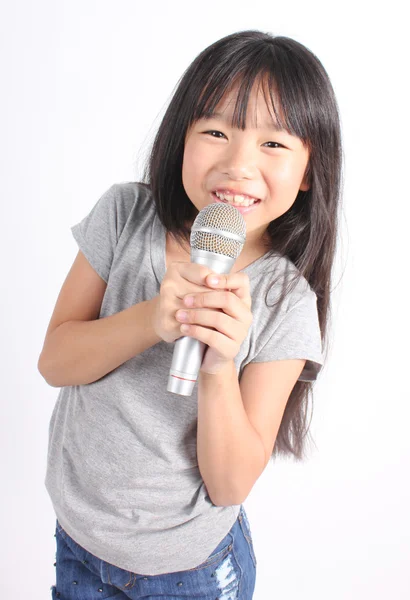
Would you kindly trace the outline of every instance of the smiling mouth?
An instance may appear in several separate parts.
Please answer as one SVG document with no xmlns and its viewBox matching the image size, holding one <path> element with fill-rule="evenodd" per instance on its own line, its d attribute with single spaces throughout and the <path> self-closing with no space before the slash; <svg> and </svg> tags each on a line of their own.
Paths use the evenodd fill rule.
<svg viewBox="0 0 410 600">
<path fill-rule="evenodd" d="M 237 194 L 225 193 L 215 191 L 211 193 L 217 197 L 220 201 L 231 204 L 238 207 L 247 207 L 251 206 L 260 202 L 260 200 L 255 198 L 250 198 L 252 197 Z"/>
</svg>

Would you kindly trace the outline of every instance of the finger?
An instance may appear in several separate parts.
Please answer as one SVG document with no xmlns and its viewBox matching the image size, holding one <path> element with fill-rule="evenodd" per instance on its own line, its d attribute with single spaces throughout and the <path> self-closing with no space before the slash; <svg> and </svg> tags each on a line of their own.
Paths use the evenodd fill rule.
<svg viewBox="0 0 410 600">
<path fill-rule="evenodd" d="M 212 273 L 211 269 L 203 265 L 198 264 L 189 262 L 176 262 L 172 264 L 178 271 L 180 276 L 191 283 L 195 284 L 199 286 L 207 286 L 206 281 L 206 277 L 211 273 Z"/>
<path fill-rule="evenodd" d="M 237 296 L 243 300 L 249 298 L 250 298 L 250 288 L 249 277 L 246 273 L 237 272 L 230 274 L 218 274 L 212 273 L 206 276 L 206 284 L 213 289 L 227 289 L 233 292 Z M 217 279 L 216 283 L 212 282 Z"/>
<path fill-rule="evenodd" d="M 252 318 L 252 314 L 250 310 L 250 305 L 243 301 L 232 292 L 224 290 L 219 291 L 198 293 L 194 294 L 187 294 L 183 299 L 183 305 L 192 308 L 207 308 L 220 309 L 229 316 L 239 321 L 249 324 Z M 191 302 L 187 300 L 191 298 Z"/>
<path fill-rule="evenodd" d="M 238 340 L 243 333 L 244 325 L 225 313 L 212 310 L 197 309 L 195 310 L 179 310 L 176 314 L 176 318 L 179 322 L 191 325 L 197 325 L 209 328 L 213 328 L 233 340 Z"/>
<path fill-rule="evenodd" d="M 192 337 L 204 343 L 208 346 L 215 349 L 223 356 L 227 357 L 236 356 L 238 349 L 238 344 L 232 339 L 218 331 L 197 325 L 181 325 L 181 331 L 184 336 Z M 188 330 L 185 329 L 187 326 Z"/>
</svg>

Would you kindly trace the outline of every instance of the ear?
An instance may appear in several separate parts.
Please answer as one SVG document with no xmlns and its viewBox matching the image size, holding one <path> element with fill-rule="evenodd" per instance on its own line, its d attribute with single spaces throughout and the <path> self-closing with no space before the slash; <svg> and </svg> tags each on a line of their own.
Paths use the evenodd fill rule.
<svg viewBox="0 0 410 600">
<path fill-rule="evenodd" d="M 308 165 L 305 172 L 303 179 L 300 185 L 300 191 L 308 191 L 310 188 L 310 166 Z"/>
<path fill-rule="evenodd" d="M 310 186 L 308 182 L 304 179 L 301 184 L 299 189 L 301 190 L 299 191 L 304 191 L 304 192 L 309 190 L 310 188 Z"/>
</svg>

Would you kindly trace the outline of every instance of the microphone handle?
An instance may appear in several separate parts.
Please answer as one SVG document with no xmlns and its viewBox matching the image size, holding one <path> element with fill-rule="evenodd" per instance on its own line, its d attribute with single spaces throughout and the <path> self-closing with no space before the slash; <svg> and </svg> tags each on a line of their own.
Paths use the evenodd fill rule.
<svg viewBox="0 0 410 600">
<path fill-rule="evenodd" d="M 176 340 L 174 349 L 172 362 L 169 374 L 167 391 L 173 393 L 186 396 L 191 396 L 193 389 L 195 385 L 206 348 L 206 344 L 188 336 L 184 336 Z M 214 272 L 220 274 L 228 274 L 231 270 L 235 262 L 235 259 L 222 254 L 218 254 L 203 250 L 199 250 L 191 247 L 191 262 L 204 265 L 208 267 Z"/>
</svg>

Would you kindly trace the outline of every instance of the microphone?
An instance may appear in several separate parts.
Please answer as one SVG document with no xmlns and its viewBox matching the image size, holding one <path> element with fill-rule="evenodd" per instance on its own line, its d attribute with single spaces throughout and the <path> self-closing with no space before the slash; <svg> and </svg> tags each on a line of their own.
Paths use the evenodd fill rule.
<svg viewBox="0 0 410 600">
<path fill-rule="evenodd" d="M 214 272 L 220 274 L 228 274 L 232 268 L 242 249 L 246 239 L 246 223 L 240 211 L 232 205 L 220 202 L 216 202 L 208 205 L 199 212 L 193 224 L 190 237 L 191 255 L 191 262 L 207 266 Z M 167 391 L 177 394 L 187 396 L 191 395 L 196 381 L 206 347 L 206 344 L 188 336 L 183 336 L 176 341 L 168 381 Z"/>
</svg>

